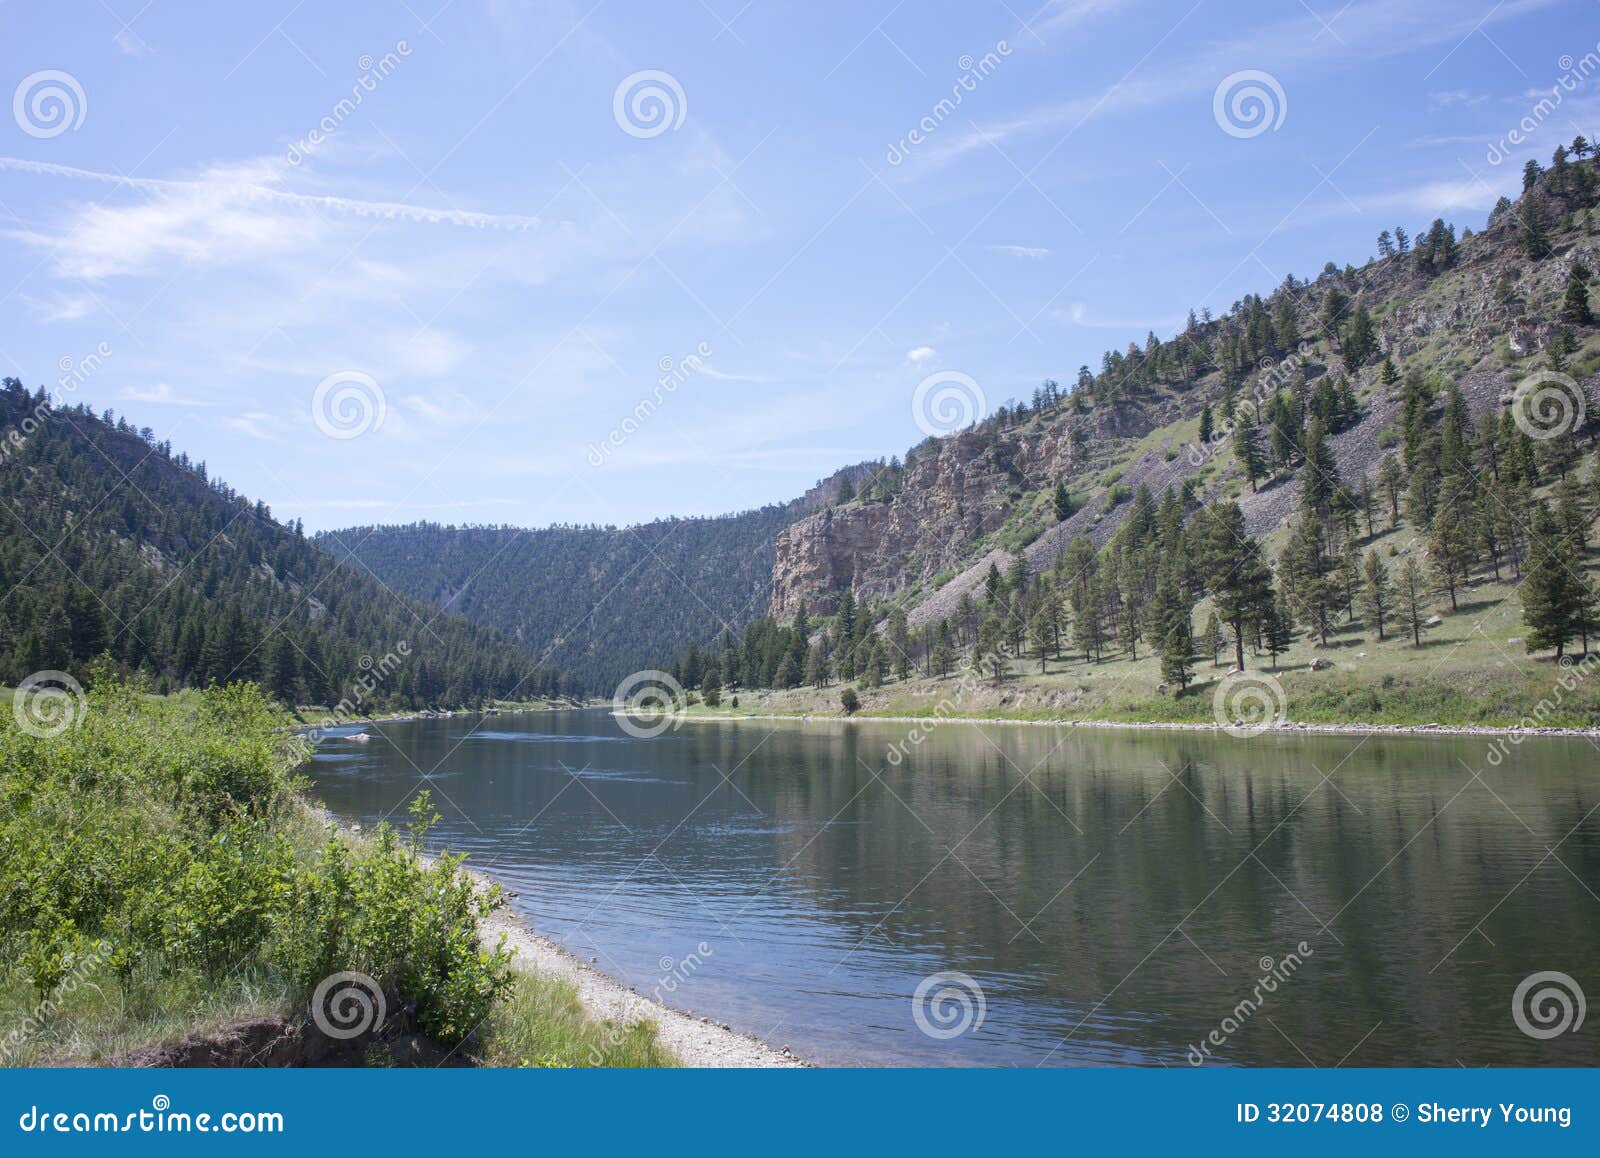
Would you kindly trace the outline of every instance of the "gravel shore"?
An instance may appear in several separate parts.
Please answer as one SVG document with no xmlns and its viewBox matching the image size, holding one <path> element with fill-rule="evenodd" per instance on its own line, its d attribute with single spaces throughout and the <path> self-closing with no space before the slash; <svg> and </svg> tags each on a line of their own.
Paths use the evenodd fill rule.
<svg viewBox="0 0 1600 1158">
<path fill-rule="evenodd" d="M 515 967 L 565 979 L 575 986 L 582 1004 L 595 1020 L 628 1023 L 649 1019 L 658 1026 L 659 1040 L 686 1066 L 701 1068 L 798 1068 L 808 1064 L 785 1049 L 777 1048 L 711 1020 L 671 1008 L 643 996 L 586 963 L 561 946 L 537 933 L 508 907 L 495 912 L 484 924 L 483 941 L 491 946 L 504 934 L 507 946 L 515 948 Z M 492 878 L 476 870 L 464 869 L 485 888 Z"/>
</svg>

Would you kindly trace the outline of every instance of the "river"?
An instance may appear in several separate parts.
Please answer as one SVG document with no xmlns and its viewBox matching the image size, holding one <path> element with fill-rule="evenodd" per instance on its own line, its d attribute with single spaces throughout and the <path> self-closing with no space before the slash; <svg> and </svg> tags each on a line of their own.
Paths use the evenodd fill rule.
<svg viewBox="0 0 1600 1158">
<path fill-rule="evenodd" d="M 367 724 L 364 744 L 343 729 L 320 745 L 311 770 L 316 793 L 341 819 L 401 822 L 414 793 L 427 787 L 443 817 L 432 836 L 517 892 L 514 906 L 535 928 L 629 985 L 828 1065 L 1592 1065 L 1600 1063 L 1600 1023 L 1545 1038 L 1564 980 L 1526 979 L 1557 972 L 1600 994 L 1600 750 L 1586 740 L 1542 739 L 1498 747 L 1484 737 L 1265 735 L 1243 740 L 1209 733 L 944 724 L 913 746 L 905 723 L 693 722 L 647 740 L 630 735 L 603 709 Z"/>
</svg>

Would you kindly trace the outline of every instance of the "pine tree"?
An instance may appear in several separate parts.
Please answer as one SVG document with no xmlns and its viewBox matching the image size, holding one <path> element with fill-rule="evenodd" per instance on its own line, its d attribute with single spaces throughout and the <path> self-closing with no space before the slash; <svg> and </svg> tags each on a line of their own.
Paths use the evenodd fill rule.
<svg viewBox="0 0 1600 1158">
<path fill-rule="evenodd" d="M 1245 407 L 1239 411 L 1233 427 L 1232 437 L 1236 457 L 1250 484 L 1253 493 L 1257 491 L 1258 480 L 1264 476 L 1266 472 L 1257 438 L 1257 426 L 1249 408 Z"/>
<path fill-rule="evenodd" d="M 1587 326 L 1593 324 L 1594 318 L 1588 301 L 1590 272 L 1582 262 L 1574 262 L 1567 280 L 1561 313 L 1562 320 L 1574 326 Z"/>
<path fill-rule="evenodd" d="M 1211 407 L 1209 403 L 1203 407 L 1200 415 L 1198 435 L 1201 446 L 1208 447 L 1214 432 L 1214 422 Z"/>
<path fill-rule="evenodd" d="M 1177 695 L 1181 695 L 1186 689 L 1191 678 L 1190 659 L 1191 638 L 1187 625 L 1174 619 L 1167 632 L 1161 651 L 1161 677 L 1164 683 L 1177 685 Z"/>
<path fill-rule="evenodd" d="M 1374 324 L 1365 306 L 1358 304 L 1353 312 L 1350 324 L 1344 338 L 1343 351 L 1346 364 L 1353 370 L 1365 364 L 1379 349 Z"/>
<path fill-rule="evenodd" d="M 1527 635 L 1525 646 L 1529 652 L 1554 648 L 1558 661 L 1564 653 L 1566 643 L 1579 633 L 1587 594 L 1583 580 L 1576 574 L 1571 561 L 1570 545 L 1552 511 L 1542 503 L 1535 507 L 1529 540 L 1527 569 L 1520 587 Z"/>
<path fill-rule="evenodd" d="M 1390 528 L 1397 526 L 1400 518 L 1400 494 L 1406 483 L 1405 471 L 1393 454 L 1389 452 L 1380 462 L 1377 475 L 1377 483 L 1388 503 L 1390 510 Z"/>
<path fill-rule="evenodd" d="M 1262 625 L 1263 641 L 1269 653 L 1269 663 L 1276 670 L 1278 655 L 1287 652 L 1293 643 L 1296 624 L 1291 606 L 1280 590 L 1269 605 Z"/>
<path fill-rule="evenodd" d="M 1421 647 L 1420 635 L 1425 605 L 1426 581 L 1422 570 L 1415 557 L 1407 556 L 1401 568 L 1398 588 L 1402 618 L 1409 626 L 1415 647 Z"/>
<path fill-rule="evenodd" d="M 1071 497 L 1064 481 L 1058 480 L 1055 486 L 1053 498 L 1054 511 L 1057 521 L 1065 521 L 1074 513 Z"/>
<path fill-rule="evenodd" d="M 288 706 L 292 707 L 295 703 L 299 674 L 299 654 L 286 633 L 278 632 L 269 647 L 265 679 L 265 690 L 276 699 Z"/>
<path fill-rule="evenodd" d="M 1201 575 L 1213 597 L 1217 616 L 1231 627 L 1234 636 L 1236 668 L 1244 670 L 1244 638 L 1246 629 L 1254 626 L 1265 612 L 1271 598 L 1271 576 L 1260 557 L 1259 544 L 1246 533 L 1242 512 L 1236 503 L 1218 502 L 1204 509 L 1197 518 L 1201 528 L 1198 535 Z"/>
<path fill-rule="evenodd" d="M 1384 639 L 1385 620 L 1393 607 L 1393 588 L 1387 569 L 1375 551 L 1369 550 L 1363 559 L 1363 583 L 1361 595 L 1361 614 L 1367 628 L 1376 630 L 1379 642 Z"/>
<path fill-rule="evenodd" d="M 1214 667 L 1220 666 L 1220 655 L 1225 643 L 1221 623 L 1214 611 L 1208 615 L 1203 637 L 1205 648 L 1212 656 Z"/>
</svg>

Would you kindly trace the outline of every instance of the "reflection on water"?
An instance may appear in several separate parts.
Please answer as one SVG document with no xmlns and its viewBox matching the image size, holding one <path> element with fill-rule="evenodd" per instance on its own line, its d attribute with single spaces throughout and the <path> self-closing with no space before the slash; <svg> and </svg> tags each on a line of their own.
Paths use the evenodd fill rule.
<svg viewBox="0 0 1600 1158">
<path fill-rule="evenodd" d="M 1512 1017 L 1511 994 L 1528 974 L 1557 969 L 1600 996 L 1600 785 L 1596 748 L 1585 741 L 1530 741 L 1490 768 L 1483 739 L 1277 735 L 1241 741 L 1206 734 L 944 724 L 899 767 L 884 758 L 905 724 L 692 724 L 649 741 L 627 736 L 602 710 L 365 725 L 372 742 L 327 741 L 312 767 L 319 795 L 339 815 L 365 822 L 401 818 L 413 793 L 427 786 L 444 816 L 435 836 L 506 882 L 536 927 L 635 987 L 831 1064 L 1186 1064 L 1209 1039 L 1212 1064 L 1597 1064 L 1600 1024 L 1543 1042 L 1521 1033 Z M 920 1029 L 912 998 L 927 977 L 946 970 L 968 974 L 982 991 L 982 1023 L 944 1040 Z"/>
</svg>

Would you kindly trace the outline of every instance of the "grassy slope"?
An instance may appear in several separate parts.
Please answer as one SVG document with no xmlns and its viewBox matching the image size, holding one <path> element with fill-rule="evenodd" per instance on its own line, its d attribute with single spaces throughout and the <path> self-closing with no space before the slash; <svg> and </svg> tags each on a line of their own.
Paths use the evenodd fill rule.
<svg viewBox="0 0 1600 1158">
<path fill-rule="evenodd" d="M 1524 634 L 1520 600 L 1513 586 L 1480 576 L 1458 595 L 1459 610 L 1452 614 L 1447 600 L 1430 599 L 1430 612 L 1443 618 L 1440 625 L 1424 629 L 1419 649 L 1397 623 L 1387 625 L 1383 642 L 1361 622 L 1338 622 L 1326 649 L 1304 632 L 1272 668 L 1266 655 L 1246 654 L 1247 668 L 1277 677 L 1287 696 L 1287 718 L 1295 722 L 1517 726 L 1542 701 L 1550 706 L 1540 723 L 1560 727 L 1600 727 L 1600 678 L 1583 678 L 1583 668 L 1559 669 L 1550 658 L 1529 656 L 1519 638 Z M 1196 662 L 1195 684 L 1180 698 L 1153 692 L 1161 682 L 1158 660 L 1141 641 L 1137 661 L 1109 650 L 1100 664 L 1085 663 L 1081 654 L 1062 660 L 1049 659 L 1042 674 L 1037 656 L 1012 663 L 1012 674 L 998 687 L 990 680 L 964 690 L 956 674 L 943 680 L 915 678 L 874 689 L 858 688 L 864 716 L 926 716 L 934 714 L 1003 719 L 1211 723 L 1215 686 L 1232 662 L 1225 650 L 1220 668 L 1203 656 Z M 842 715 L 837 684 L 821 690 L 741 691 L 736 710 L 726 695 L 720 708 L 692 707 L 689 715 L 790 714 Z M 1408 527 L 1380 532 L 1370 545 L 1395 573 L 1406 554 L 1415 550 Z M 1336 664 L 1332 670 L 1312 671 L 1309 664 L 1320 655 Z M 1206 600 L 1195 609 L 1194 623 L 1201 628 L 1211 608 Z M 1600 580 L 1600 565 L 1591 557 L 1589 575 Z M 1563 676 L 1576 687 L 1557 688 Z"/>
</svg>

